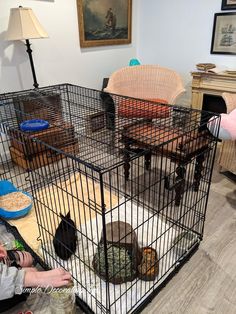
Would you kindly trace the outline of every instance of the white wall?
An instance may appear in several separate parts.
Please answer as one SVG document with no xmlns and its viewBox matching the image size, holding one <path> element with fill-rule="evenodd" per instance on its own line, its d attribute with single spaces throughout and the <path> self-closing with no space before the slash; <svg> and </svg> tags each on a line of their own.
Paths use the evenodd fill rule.
<svg viewBox="0 0 236 314">
<path fill-rule="evenodd" d="M 222 0 L 180 0 L 176 1 L 156 0 L 140 1 L 140 20 L 138 32 L 139 37 L 137 54 L 143 64 L 157 64 L 172 68 L 179 72 L 183 78 L 187 89 L 187 100 L 189 101 L 190 97 L 191 71 L 196 70 L 195 65 L 201 62 L 210 62 L 219 65 L 224 65 L 228 67 L 236 69 L 236 55 L 215 55 L 210 53 L 214 13 L 221 12 L 221 4 Z"/>
<path fill-rule="evenodd" d="M 31 7 L 41 23 L 49 34 L 49 39 L 41 39 L 31 40 L 35 67 L 39 85 L 43 86 L 66 82 L 98 89 L 102 87 L 102 79 L 108 76 L 115 70 L 123 66 L 127 65 L 131 58 L 136 57 L 137 18 L 137 2 L 133 0 L 133 23 L 132 44 L 119 46 L 111 46 L 82 49 L 80 48 L 79 39 L 78 22 L 76 0 L 57 0 L 53 1 L 27 0 L 0 0 L 0 29 L 2 33 L 0 35 L 0 93 L 31 88 L 33 83 L 28 56 L 23 42 L 6 42 L 2 40 L 4 34 L 8 24 L 10 8 L 20 6 Z"/>
<path fill-rule="evenodd" d="M 103 77 L 107 77 L 115 70 L 128 64 L 130 58 L 138 57 L 143 64 L 158 64 L 175 69 L 182 75 L 188 91 L 183 103 L 189 102 L 190 97 L 191 71 L 195 70 L 195 64 L 201 62 L 212 62 L 218 65 L 225 65 L 232 68 L 236 68 L 236 56 L 224 55 L 211 55 L 210 50 L 214 12 L 221 12 L 221 0 L 184 0 L 172 1 L 160 0 L 133 0 L 133 28 L 131 45 L 111 46 L 81 49 L 79 43 L 79 38 L 76 0 L 59 0 L 51 1 L 29 0 L 0 0 L 0 49 L 0 93 L 10 91 L 32 88 L 32 77 L 27 53 L 23 42 L 5 42 L 1 40 L 8 23 L 10 8 L 21 5 L 31 7 L 49 34 L 50 39 L 43 39 L 31 40 L 35 65 L 38 81 L 41 86 L 59 83 L 67 82 L 89 87 L 100 89 Z"/>
</svg>

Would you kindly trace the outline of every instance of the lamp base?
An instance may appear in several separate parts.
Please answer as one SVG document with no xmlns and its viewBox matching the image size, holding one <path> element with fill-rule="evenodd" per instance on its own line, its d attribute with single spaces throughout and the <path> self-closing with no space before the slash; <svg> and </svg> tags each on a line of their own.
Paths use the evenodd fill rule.
<svg viewBox="0 0 236 314">
<path fill-rule="evenodd" d="M 39 86 L 39 84 L 37 82 L 36 74 L 35 72 L 33 59 L 32 54 L 32 50 L 30 46 L 31 46 L 31 45 L 28 39 L 26 39 L 26 45 L 27 49 L 26 50 L 29 56 L 29 57 L 32 73 L 34 84 L 32 85 L 36 88 L 40 87 Z"/>
</svg>

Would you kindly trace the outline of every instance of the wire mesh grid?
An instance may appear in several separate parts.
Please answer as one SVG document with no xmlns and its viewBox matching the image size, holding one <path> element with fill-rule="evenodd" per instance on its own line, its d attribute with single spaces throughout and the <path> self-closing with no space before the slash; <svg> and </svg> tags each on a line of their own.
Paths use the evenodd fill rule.
<svg viewBox="0 0 236 314">
<path fill-rule="evenodd" d="M 95 313 L 127 313 L 137 310 L 142 303 L 148 300 L 151 296 L 184 260 L 199 243 L 203 235 L 205 216 L 217 140 L 207 129 L 208 120 L 202 112 L 181 107 L 164 105 L 158 103 L 109 94 L 77 86 L 64 84 L 35 90 L 0 95 L 1 135 L 1 179 L 10 180 L 18 187 L 32 192 L 35 202 L 35 211 L 39 233 L 40 253 L 49 267 L 62 266 L 71 272 L 78 290 L 77 294 Z M 36 132 L 22 132 L 19 126 L 22 122 L 31 119 L 43 119 L 48 121 L 50 126 L 47 130 Z M 71 229 L 77 246 L 71 247 L 66 240 Z M 64 224 L 61 237 L 55 236 L 60 223 Z M 214 117 L 216 135 L 219 127 L 219 117 Z M 60 253 L 66 253 L 71 256 L 65 259 Z M 70 220 L 65 218 L 70 212 Z M 150 261 L 145 254 L 150 254 Z"/>
</svg>

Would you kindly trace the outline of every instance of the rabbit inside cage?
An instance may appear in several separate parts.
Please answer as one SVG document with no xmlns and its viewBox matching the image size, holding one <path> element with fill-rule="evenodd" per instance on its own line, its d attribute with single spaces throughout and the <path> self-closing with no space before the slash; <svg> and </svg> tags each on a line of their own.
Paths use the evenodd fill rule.
<svg viewBox="0 0 236 314">
<path fill-rule="evenodd" d="M 100 95 L 101 92 L 67 84 L 39 89 L 33 97 L 24 92 L 2 96 L 1 121 L 1 137 L 3 144 L 1 171 L 1 179 L 12 181 L 17 187 L 30 192 L 34 199 L 34 208 L 30 216 L 13 223 L 50 268 L 61 266 L 71 272 L 77 291 L 78 299 L 95 313 L 127 313 L 138 309 L 140 305 L 151 297 L 153 291 L 159 288 L 199 245 L 203 235 L 204 222 L 216 144 L 216 139 L 206 130 L 207 122 L 202 119 L 201 113 L 195 110 L 178 108 L 165 105 L 164 109 L 167 114 L 160 121 L 153 116 L 153 105 L 146 101 L 144 109 L 148 112 L 149 104 L 152 109 L 152 117 L 140 118 L 119 116 L 115 110 L 114 124 L 111 129 Z M 26 120 L 43 118 L 49 121 L 49 128 L 39 131 L 25 132 L 20 129 L 20 124 Z M 118 104 L 125 99 L 126 106 L 130 99 L 114 95 L 114 103 Z M 37 105 L 38 111 L 32 110 L 32 102 Z M 24 227 L 27 221 L 31 231 Z M 26 110 L 29 102 L 31 110 Z"/>
</svg>

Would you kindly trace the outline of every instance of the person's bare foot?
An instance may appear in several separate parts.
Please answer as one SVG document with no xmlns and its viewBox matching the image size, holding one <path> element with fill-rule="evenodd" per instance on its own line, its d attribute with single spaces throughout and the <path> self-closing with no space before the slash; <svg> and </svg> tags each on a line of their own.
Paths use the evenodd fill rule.
<svg viewBox="0 0 236 314">
<path fill-rule="evenodd" d="M 61 268 L 51 270 L 47 271 L 40 271 L 34 272 L 26 271 L 25 275 L 24 284 L 25 287 L 46 287 L 50 286 L 56 288 L 68 285 L 71 281 L 71 277 L 70 273 Z"/>
</svg>

